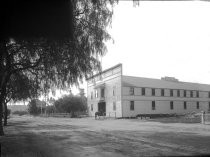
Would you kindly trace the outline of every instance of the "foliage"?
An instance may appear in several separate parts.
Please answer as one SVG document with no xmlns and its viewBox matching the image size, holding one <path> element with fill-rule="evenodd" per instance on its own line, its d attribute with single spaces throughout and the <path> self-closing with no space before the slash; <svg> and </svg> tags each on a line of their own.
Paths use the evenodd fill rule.
<svg viewBox="0 0 210 157">
<path fill-rule="evenodd" d="M 81 111 L 85 111 L 87 109 L 87 105 L 83 98 L 79 96 L 76 96 L 70 95 L 68 96 L 64 96 L 64 97 L 57 100 L 54 104 L 57 111 L 57 112 L 64 113 L 64 112 L 67 113 L 71 113 L 73 117 L 75 116 L 75 112 Z"/>
<path fill-rule="evenodd" d="M 7 115 L 6 116 L 9 117 L 11 113 L 11 110 L 9 109 L 7 109 Z M 4 115 L 5 114 L 5 110 L 3 114 Z M 5 118 L 5 116 L 3 117 Z"/>
<path fill-rule="evenodd" d="M 16 111 L 12 112 L 12 114 L 22 116 L 23 115 L 27 115 L 29 113 L 26 111 Z"/>
<path fill-rule="evenodd" d="M 34 99 L 30 101 L 28 105 L 28 110 L 29 114 L 36 115 L 41 114 L 41 111 L 43 113 L 45 111 L 46 103 L 37 99 Z"/>
<path fill-rule="evenodd" d="M 51 114 L 56 112 L 56 109 L 54 105 L 48 105 L 50 106 L 46 106 L 46 112 L 47 114 Z"/>
<path fill-rule="evenodd" d="M 58 38 L 52 38 L 55 34 L 52 33 L 60 32 L 64 34 L 65 30 L 58 30 L 62 27 L 55 27 L 56 30 L 43 34 L 44 30 L 50 29 L 53 27 L 49 24 L 47 29 L 45 25 L 41 25 L 39 22 L 43 22 L 42 17 L 46 17 L 53 16 L 53 20 L 62 18 L 62 16 L 57 16 L 53 7 L 57 7 L 55 1 L 49 1 L 51 9 L 45 13 L 42 7 L 41 14 L 37 14 L 37 10 L 31 10 L 24 6 L 20 8 L 14 5 L 15 4 L 21 6 L 24 2 L 28 7 L 36 1 L 26 1 L 22 0 L 19 5 L 19 1 L 12 2 L 8 1 L 7 7 L 9 8 L 6 13 L 9 17 L 2 20 L 5 31 L 4 35 L 1 35 L 0 42 L 0 117 L 2 117 L 2 105 L 8 97 L 15 100 L 24 99 L 28 97 L 35 97 L 39 94 L 47 93 L 50 90 L 57 88 L 67 89 L 72 84 L 77 84 L 83 78 L 93 74 L 93 70 L 100 70 L 100 63 L 98 59 L 98 55 L 103 55 L 106 51 L 105 41 L 111 38 L 106 29 L 111 22 L 112 14 L 112 5 L 114 4 L 114 0 L 70 0 L 67 10 L 70 15 L 68 20 L 64 23 L 70 23 L 70 36 L 61 36 Z M 18 81 L 26 84 L 30 87 L 23 91 L 27 93 L 27 94 L 20 93 L 19 86 L 17 89 L 13 89 L 13 84 Z M 32 26 L 31 30 L 27 29 L 28 24 L 27 19 L 34 19 L 31 21 L 35 24 L 39 23 L 39 27 Z M 15 27 L 17 23 L 21 23 L 21 27 L 24 26 L 25 30 L 18 31 L 20 24 Z M 3 134 L 2 122 L 0 118 L 0 134 Z M 11 28 L 8 33 L 6 27 Z M 15 22 L 9 21 L 6 19 L 15 20 Z M 41 6 L 36 4 L 35 4 L 35 8 Z M 43 2 L 45 7 L 47 7 L 46 2 Z M 62 19 L 61 22 L 55 23 L 62 25 Z M 38 1 L 38 4 L 42 4 L 42 1 Z M 35 32 L 35 35 L 28 32 Z M 10 31 L 15 31 L 13 35 Z M 34 15 L 39 17 L 32 18 Z M 11 93 L 7 91 L 16 91 Z M 37 32 L 36 31 L 42 30 L 42 32 Z M 20 13 L 14 11 L 22 11 Z M 20 21 L 16 20 L 16 16 Z M 22 35 L 26 32 L 26 36 Z"/>
</svg>

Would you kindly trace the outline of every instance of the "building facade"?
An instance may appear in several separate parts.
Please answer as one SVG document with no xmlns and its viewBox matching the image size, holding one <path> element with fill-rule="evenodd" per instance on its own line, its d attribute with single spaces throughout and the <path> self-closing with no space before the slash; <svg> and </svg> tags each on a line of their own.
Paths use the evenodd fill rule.
<svg viewBox="0 0 210 157">
<path fill-rule="evenodd" d="M 87 89 L 88 111 L 90 116 L 94 116 L 96 111 L 100 111 L 105 112 L 106 116 L 117 117 L 134 117 L 138 115 L 147 114 L 182 114 L 196 112 L 206 111 L 206 112 L 210 110 L 210 85 L 194 83 L 186 82 L 182 82 L 174 78 L 170 77 L 166 77 L 159 79 L 144 78 L 140 77 L 126 76 L 122 74 L 122 63 L 101 72 L 87 79 Z"/>
</svg>

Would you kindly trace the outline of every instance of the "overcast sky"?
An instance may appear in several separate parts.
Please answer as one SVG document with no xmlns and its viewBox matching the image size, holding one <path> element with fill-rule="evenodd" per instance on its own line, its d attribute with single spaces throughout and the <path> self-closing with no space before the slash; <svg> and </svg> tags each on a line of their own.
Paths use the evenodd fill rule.
<svg viewBox="0 0 210 157">
<path fill-rule="evenodd" d="M 164 76 L 168 76 L 175 77 L 182 81 L 210 84 L 210 2 L 196 1 L 183 1 L 185 2 L 171 1 L 166 2 L 160 1 L 156 2 L 152 1 L 140 1 L 140 5 L 137 7 L 133 7 L 132 1 L 120 1 L 118 5 L 115 6 L 114 10 L 114 14 L 112 22 L 112 28 L 109 28 L 109 31 L 115 41 L 113 45 L 111 41 L 107 43 L 108 52 L 102 59 L 102 66 L 103 70 L 115 65 L 119 63 L 123 63 L 123 74 L 127 75 L 152 78 L 157 78 L 159 79 Z M 86 82 L 81 87 L 87 88 Z M 72 92 L 77 92 L 74 88 Z"/>
</svg>

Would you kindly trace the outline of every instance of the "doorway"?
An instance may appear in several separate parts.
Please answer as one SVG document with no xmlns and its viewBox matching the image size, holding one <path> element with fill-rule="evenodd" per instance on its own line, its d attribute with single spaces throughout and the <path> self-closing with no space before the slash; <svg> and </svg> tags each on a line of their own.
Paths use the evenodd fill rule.
<svg viewBox="0 0 210 157">
<path fill-rule="evenodd" d="M 100 112 L 100 111 L 104 113 L 106 113 L 106 103 L 104 102 L 99 102 L 98 105 L 98 112 Z"/>
</svg>

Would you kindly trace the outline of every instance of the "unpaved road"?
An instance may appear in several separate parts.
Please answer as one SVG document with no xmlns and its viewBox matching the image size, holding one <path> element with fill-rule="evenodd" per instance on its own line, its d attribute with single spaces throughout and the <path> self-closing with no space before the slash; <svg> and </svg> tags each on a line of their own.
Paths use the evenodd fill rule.
<svg viewBox="0 0 210 157">
<path fill-rule="evenodd" d="M 9 119 L 9 125 L 5 129 L 6 136 L 0 138 L 2 149 L 2 156 L 9 157 L 72 157 L 77 156 L 106 157 L 125 157 L 130 156 L 134 157 L 145 156 L 187 156 L 210 155 L 210 125 L 174 123 L 163 123 L 132 119 L 120 119 L 116 120 L 112 119 L 104 120 L 95 120 L 91 118 L 72 119 L 66 118 L 48 118 L 23 116 L 21 117 L 17 116 Z"/>
</svg>

